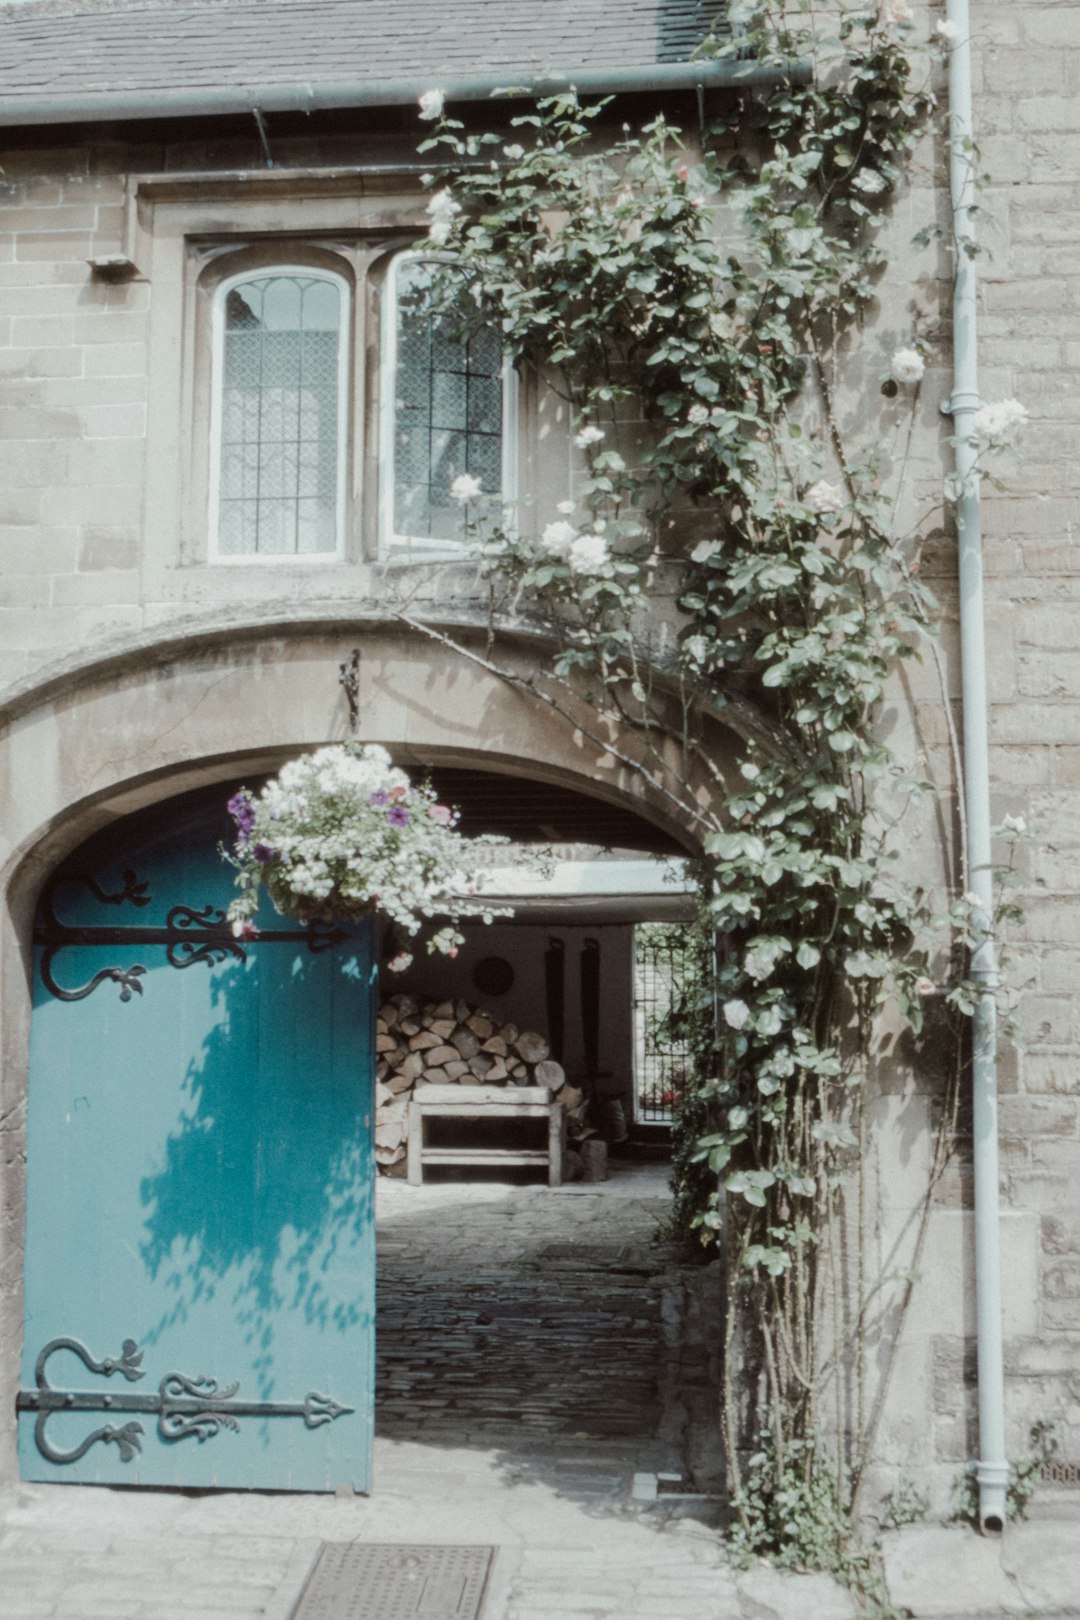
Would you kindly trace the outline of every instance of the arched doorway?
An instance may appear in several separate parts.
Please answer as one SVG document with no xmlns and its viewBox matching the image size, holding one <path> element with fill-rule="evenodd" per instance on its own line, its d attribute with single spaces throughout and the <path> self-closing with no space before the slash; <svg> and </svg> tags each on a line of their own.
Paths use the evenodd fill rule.
<svg viewBox="0 0 1080 1620">
<path fill-rule="evenodd" d="M 200 632 L 67 671 L 13 705 L 2 747 L 9 781 L 25 785 L 6 805 L 4 827 L 8 850 L 2 930 L 2 1017 L 11 1151 L 3 1185 L 2 1261 L 11 1277 L 20 1277 L 24 1194 L 17 1168 L 23 1151 L 22 1100 L 26 1096 L 31 988 L 29 953 L 35 907 L 49 876 L 80 844 L 132 814 L 205 784 L 224 786 L 273 768 L 300 749 L 346 734 L 347 716 L 337 685 L 338 665 L 354 643 L 361 647 L 360 736 L 389 744 L 402 763 L 479 767 L 502 778 L 527 777 L 535 793 L 546 786 L 578 788 L 595 801 L 631 811 L 690 849 L 698 826 L 676 806 L 708 803 L 729 748 L 723 727 L 706 740 L 710 769 L 698 771 L 674 741 L 658 744 L 646 769 L 636 769 L 619 738 L 607 740 L 584 708 L 579 715 L 554 713 L 474 661 L 391 627 L 351 623 L 316 626 L 261 625 Z M 6 1343 L 18 1345 L 22 1313 L 18 1286 L 5 1307 Z M 15 1474 L 11 1430 L 0 1437 L 0 1472 Z M 506 662 L 528 672 L 532 650 L 524 644 L 506 648 Z M 237 1375 L 228 1368 L 200 1366 L 194 1370 L 231 1381 Z M 13 1356 L 3 1368 L 10 1389 L 17 1382 Z M 94 1353 L 115 1358 L 121 1348 L 101 1346 Z"/>
</svg>

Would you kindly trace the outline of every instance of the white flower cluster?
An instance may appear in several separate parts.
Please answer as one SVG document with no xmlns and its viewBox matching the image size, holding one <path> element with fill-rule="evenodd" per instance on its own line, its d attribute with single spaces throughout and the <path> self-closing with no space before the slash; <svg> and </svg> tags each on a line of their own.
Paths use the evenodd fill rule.
<svg viewBox="0 0 1080 1620">
<path fill-rule="evenodd" d="M 462 212 L 461 206 L 453 197 L 449 189 L 443 188 L 433 194 L 426 206 L 426 212 L 430 215 L 429 238 L 436 246 L 445 246 L 449 239 L 453 226 L 454 219 Z"/>
<path fill-rule="evenodd" d="M 456 477 L 451 484 L 450 493 L 453 499 L 463 505 L 477 499 L 482 493 L 482 487 L 480 481 L 473 475 L 465 473 Z"/>
<path fill-rule="evenodd" d="M 981 407 L 975 414 L 973 421 L 974 433 L 979 440 L 990 447 L 1002 447 L 1012 444 L 1028 420 L 1028 411 L 1022 403 L 1012 397 Z"/>
<path fill-rule="evenodd" d="M 357 920 L 374 911 L 387 915 L 410 937 L 433 916 L 490 915 L 489 908 L 461 898 L 472 891 L 462 869 L 475 866 L 472 845 L 467 856 L 457 829 L 457 813 L 439 801 L 431 786 L 413 783 L 380 746 L 350 744 L 325 747 L 289 763 L 255 796 L 242 789 L 228 802 L 237 830 L 235 852 L 226 856 L 236 868 L 239 893 L 227 915 L 238 936 L 257 932 L 252 922 L 264 887 L 278 912 L 304 922 L 334 918 Z M 450 926 L 439 930 L 428 947 L 454 955 L 461 936 Z"/>
<path fill-rule="evenodd" d="M 818 481 L 808 488 L 803 496 L 803 502 L 812 511 L 819 515 L 835 514 L 844 509 L 844 497 L 842 489 L 823 479 Z"/>
<path fill-rule="evenodd" d="M 901 385 L 914 385 L 921 381 L 925 372 L 925 363 L 922 357 L 916 350 L 909 348 L 899 348 L 894 352 L 890 364 L 890 375 L 895 382 Z"/>
<path fill-rule="evenodd" d="M 610 551 L 606 540 L 601 533 L 578 533 L 573 524 L 562 519 L 546 526 L 540 539 L 540 549 L 552 560 L 566 563 L 572 574 L 595 574 L 603 571 L 610 562 Z"/>
</svg>

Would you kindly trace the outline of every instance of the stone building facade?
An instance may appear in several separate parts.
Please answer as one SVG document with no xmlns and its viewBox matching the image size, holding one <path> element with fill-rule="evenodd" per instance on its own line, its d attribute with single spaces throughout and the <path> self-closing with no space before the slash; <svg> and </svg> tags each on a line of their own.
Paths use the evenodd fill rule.
<svg viewBox="0 0 1080 1620">
<path fill-rule="evenodd" d="M 693 837 L 636 775 L 453 651 L 402 628 L 396 612 L 460 627 L 477 614 L 475 573 L 466 556 L 388 546 L 385 527 L 386 316 L 390 263 L 427 230 L 414 99 L 440 75 L 474 81 L 561 69 L 621 89 L 616 121 L 658 108 L 693 128 L 698 103 L 685 63 L 702 7 L 692 5 L 538 7 L 458 7 L 452 31 L 418 53 L 399 8 L 330 0 L 150 7 L 33 0 L 2 11 L 0 234 L 0 640 L 3 872 L 0 1375 L 10 1413 L 22 1335 L 22 1201 L 29 1004 L 27 962 L 34 907 L 49 870 L 89 835 L 147 803 L 270 768 L 298 749 L 345 734 L 336 666 L 358 644 L 363 668 L 362 732 L 410 763 L 448 762 L 525 773 L 632 809 L 688 849 Z M 1024 814 L 1036 835 L 1013 968 L 1021 1041 L 1002 1055 L 1000 1102 L 1007 1406 L 1011 1452 L 1021 1456 L 1033 1420 L 1055 1420 L 1065 1460 L 1080 1464 L 1080 1164 L 1075 977 L 1080 965 L 1080 658 L 1076 646 L 1079 391 L 1070 384 L 1080 353 L 1076 144 L 1080 9 L 1029 3 L 979 8 L 974 117 L 989 181 L 979 320 L 982 395 L 1021 399 L 1032 414 L 1021 457 L 984 496 L 994 815 Z M 209 542 L 215 325 L 222 286 L 281 264 L 337 278 L 348 306 L 341 543 L 333 555 L 250 557 Z M 939 1185 L 922 1269 L 887 1395 L 877 1460 L 883 1489 L 902 1472 L 931 1485 L 939 1502 L 978 1442 L 973 1426 L 971 1177 L 961 1158 Z M 910 236 L 943 203 L 939 152 L 927 149 L 896 205 L 880 306 L 853 348 L 849 413 L 874 416 L 881 360 L 910 332 L 914 303 L 939 326 L 938 363 L 927 372 L 916 427 L 920 468 L 912 502 L 937 489 L 948 459 L 938 407 L 950 392 L 947 255 L 915 255 Z M 893 714 L 940 785 L 944 827 L 951 818 L 958 685 L 953 538 L 928 535 L 922 565 L 944 604 L 941 654 L 895 688 Z M 883 1265 L 902 1265 L 928 1164 L 932 1099 L 900 1064 L 874 1106 L 878 1239 Z M 564 497 L 575 472 L 570 427 L 554 399 L 522 390 L 513 427 L 519 488 L 537 491 L 541 515 Z M 12 1425 L 4 1418 L 0 1467 L 15 1472 Z M 715 757 L 730 761 L 736 741 L 716 723 Z M 914 29 L 925 36 L 938 13 L 920 6 Z M 524 639 L 503 653 L 529 667 Z M 410 6 L 427 26 L 434 8 Z"/>
</svg>

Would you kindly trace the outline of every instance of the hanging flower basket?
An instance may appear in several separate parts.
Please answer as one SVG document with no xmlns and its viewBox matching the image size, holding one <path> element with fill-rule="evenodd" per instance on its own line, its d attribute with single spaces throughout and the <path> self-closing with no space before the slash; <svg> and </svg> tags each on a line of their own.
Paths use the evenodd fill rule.
<svg viewBox="0 0 1080 1620">
<path fill-rule="evenodd" d="M 430 785 L 412 782 L 381 746 L 349 743 L 325 747 L 287 764 L 257 795 L 241 788 L 227 804 L 237 828 L 234 851 L 221 851 L 236 869 L 239 894 L 229 907 L 228 918 L 237 936 L 257 934 L 254 920 L 264 888 L 279 913 L 304 923 L 334 919 L 359 920 L 375 911 L 389 918 L 405 936 L 414 937 L 428 918 L 451 919 L 428 939 L 428 950 L 454 955 L 463 938 L 455 926 L 464 915 L 479 915 L 489 922 L 496 912 L 468 898 L 471 888 L 465 869 L 475 870 L 476 841 L 466 844 L 457 828 L 458 812 L 440 802 Z M 400 954 L 391 965 L 408 965 Z"/>
</svg>

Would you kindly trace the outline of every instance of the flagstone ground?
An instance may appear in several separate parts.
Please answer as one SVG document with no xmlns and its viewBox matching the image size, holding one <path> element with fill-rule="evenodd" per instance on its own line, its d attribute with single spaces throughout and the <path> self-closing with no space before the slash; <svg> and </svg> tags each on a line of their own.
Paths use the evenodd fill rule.
<svg viewBox="0 0 1080 1620">
<path fill-rule="evenodd" d="M 148 1491 L 24 1484 L 0 1494 L 0 1616 L 6 1620 L 289 1620 L 322 1541 L 496 1546 L 498 1550 L 484 1620 L 854 1620 L 852 1599 L 826 1576 L 780 1573 L 761 1563 L 739 1572 L 726 1564 L 714 1501 L 636 1503 L 630 1491 L 634 1471 L 664 1469 L 707 1476 L 717 1461 L 709 1421 L 714 1409 L 719 1288 L 716 1270 L 690 1265 L 654 1235 L 667 1207 L 662 1167 L 628 1166 L 602 1187 L 435 1183 L 416 1189 L 388 1181 L 379 1184 L 380 1320 L 375 1487 L 371 1497 Z M 1080 1614 L 1080 1556 L 1076 1523 L 1042 1522 L 1016 1528 L 998 1545 L 954 1529 L 915 1527 L 890 1540 L 888 1566 L 894 1597 L 922 1620 L 986 1620 L 1006 1614 L 1069 1620 Z"/>
</svg>

